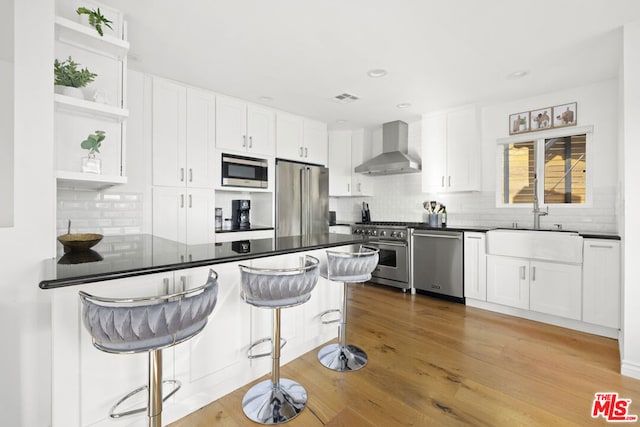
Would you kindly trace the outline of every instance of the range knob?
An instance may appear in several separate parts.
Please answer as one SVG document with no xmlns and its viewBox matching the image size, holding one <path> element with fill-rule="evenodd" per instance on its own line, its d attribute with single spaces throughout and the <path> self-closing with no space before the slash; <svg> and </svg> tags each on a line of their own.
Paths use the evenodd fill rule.
<svg viewBox="0 0 640 427">
<path fill-rule="evenodd" d="M 383 237 L 386 235 L 386 231 L 382 230 L 380 232 L 380 236 Z"/>
<path fill-rule="evenodd" d="M 370 235 L 371 231 L 370 233 L 370 230 L 366 230 L 364 233 L 366 234 L 364 235 L 368 235 L 366 236 Z"/>
<path fill-rule="evenodd" d="M 396 234 L 398 234 L 394 231 L 391 232 L 391 237 L 396 237 Z"/>
<path fill-rule="evenodd" d="M 404 238 L 404 232 L 400 231 L 397 233 L 397 237 L 400 238 Z"/>
<path fill-rule="evenodd" d="M 378 232 L 377 234 L 377 230 L 372 230 L 371 232 L 371 236 L 377 236 Z"/>
</svg>

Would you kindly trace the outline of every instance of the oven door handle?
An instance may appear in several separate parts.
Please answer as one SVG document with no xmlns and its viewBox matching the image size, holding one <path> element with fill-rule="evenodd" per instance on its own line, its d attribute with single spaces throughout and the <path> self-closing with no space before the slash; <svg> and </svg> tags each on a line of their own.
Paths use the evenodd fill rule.
<svg viewBox="0 0 640 427">
<path fill-rule="evenodd" d="M 377 241 L 373 242 L 368 242 L 367 245 L 374 245 L 372 246 L 378 245 L 378 246 L 382 245 L 391 246 L 402 247 L 406 247 L 407 245 L 406 243 L 386 242 Z"/>
</svg>

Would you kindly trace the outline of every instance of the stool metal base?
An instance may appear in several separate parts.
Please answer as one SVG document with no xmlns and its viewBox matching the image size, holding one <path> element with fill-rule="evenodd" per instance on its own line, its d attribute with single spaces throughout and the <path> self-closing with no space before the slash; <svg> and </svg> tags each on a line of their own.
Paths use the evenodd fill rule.
<svg viewBox="0 0 640 427">
<path fill-rule="evenodd" d="M 322 365 L 332 370 L 341 372 L 354 371 L 361 369 L 367 364 L 368 358 L 366 353 L 358 347 L 351 345 L 340 346 L 342 345 L 335 343 L 323 347 L 318 353 L 318 359 Z"/>
<path fill-rule="evenodd" d="M 280 379 L 278 384 L 275 385 L 271 380 L 265 380 L 253 386 L 245 395 L 242 402 L 243 410 L 246 416 L 253 421 L 262 424 L 278 424 L 286 422 L 294 418 L 305 408 L 307 400 L 307 393 L 303 386 L 296 382 L 288 379 Z"/>
</svg>

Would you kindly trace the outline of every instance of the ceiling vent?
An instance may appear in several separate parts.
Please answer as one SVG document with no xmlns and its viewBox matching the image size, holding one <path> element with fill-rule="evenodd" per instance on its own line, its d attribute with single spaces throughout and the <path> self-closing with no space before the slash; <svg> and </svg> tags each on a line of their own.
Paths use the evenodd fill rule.
<svg viewBox="0 0 640 427">
<path fill-rule="evenodd" d="M 359 99 L 360 98 L 352 94 L 346 93 L 341 93 L 343 94 L 338 95 L 333 98 L 334 100 L 343 104 L 345 104 L 353 102 Z"/>
</svg>

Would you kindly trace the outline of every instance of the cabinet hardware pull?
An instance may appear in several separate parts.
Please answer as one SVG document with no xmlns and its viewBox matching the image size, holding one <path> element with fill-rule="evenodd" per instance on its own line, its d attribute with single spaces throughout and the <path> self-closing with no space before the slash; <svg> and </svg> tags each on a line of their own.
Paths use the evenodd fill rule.
<svg viewBox="0 0 640 427">
<path fill-rule="evenodd" d="M 481 240 L 482 238 L 483 237 L 475 236 L 465 236 L 469 239 L 474 239 Z"/>
<path fill-rule="evenodd" d="M 185 176 L 185 172 L 184 168 L 180 168 L 180 182 L 184 182 Z"/>
<path fill-rule="evenodd" d="M 300 151 L 300 157 L 304 157 L 304 154 L 303 147 L 299 147 Z"/>
<path fill-rule="evenodd" d="M 181 200 L 180 203 L 180 208 L 184 208 L 184 194 L 181 194 L 180 199 Z"/>
<path fill-rule="evenodd" d="M 181 262 L 184 262 L 184 255 L 180 255 L 180 258 Z"/>
<path fill-rule="evenodd" d="M 245 148 L 246 148 L 246 135 L 243 135 L 243 140 L 242 147 Z"/>
<path fill-rule="evenodd" d="M 253 145 L 252 140 L 252 136 L 249 136 L 249 148 L 252 148 Z"/>
<path fill-rule="evenodd" d="M 350 192 L 350 184 L 347 184 L 347 192 Z"/>
<path fill-rule="evenodd" d="M 192 168 L 189 168 L 189 182 L 193 182 L 193 172 Z"/>
<path fill-rule="evenodd" d="M 192 196 L 193 195 L 189 194 L 189 208 L 192 208 Z"/>
<path fill-rule="evenodd" d="M 307 158 L 308 156 L 308 149 L 306 146 L 304 149 L 305 154 L 304 157 Z"/>
<path fill-rule="evenodd" d="M 168 278 L 164 278 L 162 281 L 163 285 L 163 294 L 166 295 L 170 293 L 169 286 L 169 280 Z"/>
<path fill-rule="evenodd" d="M 590 244 L 589 247 L 594 248 L 602 248 L 611 249 L 614 247 L 610 245 L 602 245 Z"/>
<path fill-rule="evenodd" d="M 451 176 L 448 176 L 448 186 L 451 187 Z"/>
<path fill-rule="evenodd" d="M 536 271 L 536 267 L 534 265 L 532 268 L 532 272 L 531 277 L 532 281 L 535 281 L 536 280 L 535 275 Z"/>
<path fill-rule="evenodd" d="M 526 275 L 526 268 L 525 266 L 521 266 L 519 267 L 520 271 L 520 278 L 521 280 L 525 280 L 526 278 L 525 273 Z"/>
<path fill-rule="evenodd" d="M 357 191 L 359 192 L 363 191 L 361 189 L 361 183 L 358 183 Z"/>
<path fill-rule="evenodd" d="M 181 287 L 180 292 L 185 291 L 186 287 L 186 276 L 180 276 L 180 281 Z M 190 260 L 191 262 L 191 254 L 189 254 Z"/>
<path fill-rule="evenodd" d="M 445 186 L 445 176 L 442 176 L 441 185 L 444 189 Z"/>
</svg>

